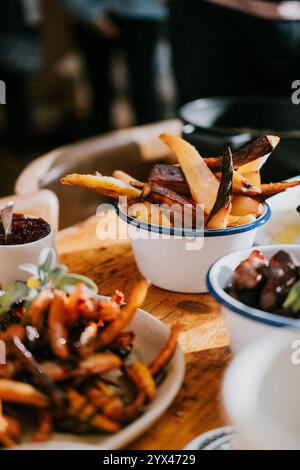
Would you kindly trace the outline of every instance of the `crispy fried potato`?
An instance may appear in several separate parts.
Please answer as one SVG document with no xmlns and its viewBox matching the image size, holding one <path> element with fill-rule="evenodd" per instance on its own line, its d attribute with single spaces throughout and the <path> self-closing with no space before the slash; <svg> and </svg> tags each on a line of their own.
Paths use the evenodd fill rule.
<svg viewBox="0 0 300 470">
<path fill-rule="evenodd" d="M 6 419 L 7 425 L 6 434 L 13 438 L 14 440 L 18 440 L 20 438 L 22 430 L 19 421 L 11 416 L 7 415 L 4 415 L 5 421 Z"/>
<path fill-rule="evenodd" d="M 172 226 L 169 218 L 160 208 L 155 205 L 150 203 L 149 201 L 146 201 L 142 203 L 136 203 L 130 206 L 128 210 L 128 215 L 149 224 L 158 225 L 168 227 Z"/>
<path fill-rule="evenodd" d="M 204 205 L 204 210 L 207 214 L 210 213 L 216 200 L 219 187 L 219 182 L 195 148 L 190 144 L 177 136 L 169 134 L 162 134 L 161 138 L 171 149 L 177 158 L 181 166 L 183 172 L 189 185 L 190 191 L 195 202 Z"/>
<path fill-rule="evenodd" d="M 138 200 L 141 193 L 140 190 L 118 179 L 111 177 L 90 175 L 70 174 L 61 179 L 62 184 L 66 185 L 70 185 L 77 186 L 93 190 L 104 195 L 112 197 L 117 199 L 122 196 L 126 196 L 131 200 Z"/>
<path fill-rule="evenodd" d="M 120 358 L 115 354 L 108 352 L 104 352 L 102 353 L 96 353 L 80 361 L 79 368 L 78 372 L 84 374 L 103 374 L 111 370 L 120 368 L 122 363 Z"/>
<path fill-rule="evenodd" d="M 90 345 L 86 347 L 86 354 L 98 349 L 102 349 L 109 345 L 130 322 L 132 319 L 136 311 L 143 303 L 146 297 L 149 287 L 149 282 L 144 279 L 135 285 L 129 297 L 128 302 L 123 308 L 118 318 L 113 322 L 108 325 L 95 340 Z"/>
<path fill-rule="evenodd" d="M 45 289 L 32 301 L 29 307 L 28 311 L 31 324 L 33 326 L 37 328 L 39 325 L 42 316 L 46 311 L 48 308 L 54 297 L 53 291 L 49 289 Z"/>
<path fill-rule="evenodd" d="M 52 416 L 50 412 L 45 410 L 39 410 L 38 415 L 38 428 L 34 433 L 31 438 L 32 442 L 43 442 L 47 441 L 52 433 Z"/>
<path fill-rule="evenodd" d="M 260 189 L 260 192 L 262 192 L 261 187 L 261 178 L 260 171 L 258 170 L 256 171 L 254 171 L 246 172 L 242 174 L 236 172 L 238 175 L 247 180 L 251 182 L 251 183 L 256 189 Z M 247 194 L 250 196 L 251 196 L 251 194 Z"/>
<path fill-rule="evenodd" d="M 13 337 L 17 337 L 21 339 L 22 340 L 24 340 L 26 336 L 26 332 L 24 327 L 22 325 L 14 324 L 12 325 L 11 325 L 5 330 L 0 332 L 0 340 L 5 341 L 5 342 L 12 338 Z"/>
<path fill-rule="evenodd" d="M 280 182 L 276 183 L 262 184 L 261 187 L 262 193 L 261 197 L 265 199 L 293 187 L 298 186 L 300 185 L 300 181 L 290 181 L 285 182 Z"/>
<path fill-rule="evenodd" d="M 248 215 L 237 217 L 239 216 L 229 216 L 228 225 L 228 227 L 238 226 L 241 225 L 245 225 L 250 223 L 256 220 L 256 216 L 251 214 L 248 214 Z"/>
<path fill-rule="evenodd" d="M 53 351 L 55 355 L 62 359 L 67 358 L 69 354 L 68 345 L 68 332 L 67 328 L 65 324 L 65 318 L 66 306 L 65 295 L 60 291 L 55 291 L 53 300 L 51 304 L 49 309 L 48 320 L 49 334 L 51 346 Z"/>
<path fill-rule="evenodd" d="M 70 377 L 70 372 L 66 366 L 57 362 L 51 361 L 46 361 L 42 363 L 41 362 L 41 366 L 44 371 L 53 381 L 58 382 L 64 381 L 69 379 Z"/>
<path fill-rule="evenodd" d="M 153 400 L 156 394 L 156 385 L 152 375 L 150 371 L 146 365 L 140 362 L 136 362 L 129 366 L 125 367 L 124 371 L 126 375 L 136 386 L 139 390 L 144 391 L 149 401 Z"/>
<path fill-rule="evenodd" d="M 94 322 L 90 322 L 85 328 L 81 334 L 79 340 L 79 347 L 82 348 L 83 348 L 95 338 L 98 332 L 98 327 L 96 323 Z"/>
<path fill-rule="evenodd" d="M 121 170 L 117 170 L 113 172 L 113 177 L 119 180 L 124 182 L 126 184 L 130 185 L 135 184 L 139 184 L 137 185 L 142 186 L 144 183 L 134 178 L 130 175 Z"/>
<path fill-rule="evenodd" d="M 171 332 L 169 336 L 168 340 L 166 344 L 162 349 L 157 356 L 150 365 L 149 369 L 152 375 L 155 376 L 159 374 L 164 367 L 168 364 L 172 357 L 176 349 L 177 345 L 178 337 L 180 329 L 180 325 L 176 324 L 171 327 Z"/>
<path fill-rule="evenodd" d="M 228 220 L 230 213 L 232 205 L 232 191 L 233 169 L 232 154 L 229 148 L 223 157 L 223 163 L 222 176 L 218 192 L 217 198 L 212 210 L 207 218 L 206 225 L 208 229 L 223 229 L 227 227 Z"/>
<path fill-rule="evenodd" d="M 120 428 L 120 426 L 106 416 L 101 414 L 97 414 L 91 419 L 90 423 L 95 429 L 111 433 L 117 432 Z"/>
<path fill-rule="evenodd" d="M 233 196 L 232 203 L 231 215 L 236 216 L 245 216 L 251 214 L 258 216 L 262 214 L 262 206 L 259 200 L 253 199 L 249 197 L 243 196 Z"/>
<path fill-rule="evenodd" d="M 49 406 L 49 401 L 48 397 L 38 390 L 29 384 L 12 380 L 4 379 L 0 379 L 0 398 L 5 402 L 18 403 L 20 404 L 34 406 L 40 408 L 45 408 Z"/>
</svg>

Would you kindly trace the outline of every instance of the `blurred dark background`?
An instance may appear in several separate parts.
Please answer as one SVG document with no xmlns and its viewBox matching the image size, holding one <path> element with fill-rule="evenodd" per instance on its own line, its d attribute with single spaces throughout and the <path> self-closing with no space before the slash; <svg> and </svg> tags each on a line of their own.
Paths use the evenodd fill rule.
<svg viewBox="0 0 300 470">
<path fill-rule="evenodd" d="M 279 133 L 282 138 L 280 149 L 276 150 L 274 158 L 265 171 L 265 179 L 284 178 L 300 173 L 300 108 L 292 100 L 292 83 L 300 77 L 300 2 L 295 1 L 293 11 L 285 8 L 289 2 L 268 0 L 260 2 L 229 0 L 0 0 L 0 79 L 5 81 L 7 88 L 7 104 L 0 107 L 0 196 L 12 193 L 15 180 L 20 172 L 30 161 L 56 147 L 113 130 L 162 120 L 178 116 L 185 122 L 184 135 L 197 146 L 203 155 L 220 154 L 225 146 L 230 145 L 234 150 L 262 133 Z M 256 7 L 259 2 L 264 8 Z"/>
</svg>

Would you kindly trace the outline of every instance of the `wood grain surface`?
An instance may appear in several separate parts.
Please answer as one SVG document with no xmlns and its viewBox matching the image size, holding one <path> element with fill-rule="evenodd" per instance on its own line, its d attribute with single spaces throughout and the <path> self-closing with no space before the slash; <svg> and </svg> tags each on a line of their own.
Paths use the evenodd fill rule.
<svg viewBox="0 0 300 470">
<path fill-rule="evenodd" d="M 218 304 L 207 294 L 182 294 L 169 292 L 152 286 L 143 308 L 168 325 L 179 321 L 181 325 L 180 342 L 186 357 L 186 376 L 181 390 L 171 407 L 147 433 L 132 444 L 129 449 L 171 449 L 180 450 L 192 439 L 204 432 L 227 423 L 226 418 L 222 409 L 220 394 L 222 378 L 230 357 L 229 341 Z M 98 285 L 101 294 L 110 295 L 117 289 L 122 290 L 126 295 L 140 276 L 128 241 L 124 236 L 122 240 L 98 240 L 96 229 L 99 223 L 98 218 L 92 218 L 83 224 L 59 233 L 57 243 L 62 262 L 68 265 L 70 271 L 90 276 Z"/>
</svg>

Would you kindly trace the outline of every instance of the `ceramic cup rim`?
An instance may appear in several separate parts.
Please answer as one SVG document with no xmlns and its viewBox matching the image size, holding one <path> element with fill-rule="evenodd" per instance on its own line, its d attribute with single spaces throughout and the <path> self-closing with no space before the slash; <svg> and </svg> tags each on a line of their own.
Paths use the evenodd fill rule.
<svg viewBox="0 0 300 470">
<path fill-rule="evenodd" d="M 52 238 L 53 237 L 55 233 L 55 229 L 53 225 L 48 222 L 47 223 L 49 224 L 50 228 L 50 232 L 44 237 L 29 243 L 18 244 L 12 245 L 0 245 L 0 252 L 3 251 L 8 250 L 6 251 L 24 249 L 27 247 L 33 247 L 34 245 L 38 245 L 43 242 L 47 241 L 48 238 Z M 24 214 L 25 217 L 29 217 L 34 219 L 38 219 L 39 217 L 32 216 L 30 215 Z"/>
</svg>

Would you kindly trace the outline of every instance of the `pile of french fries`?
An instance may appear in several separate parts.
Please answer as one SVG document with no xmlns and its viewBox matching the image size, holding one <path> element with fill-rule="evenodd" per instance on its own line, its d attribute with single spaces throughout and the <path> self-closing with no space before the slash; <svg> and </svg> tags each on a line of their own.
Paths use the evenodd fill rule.
<svg viewBox="0 0 300 470">
<path fill-rule="evenodd" d="M 149 366 L 134 359 L 131 352 L 135 335 L 126 328 L 145 299 L 149 286 L 147 281 L 141 280 L 133 289 L 126 304 L 123 303 L 123 296 L 118 290 L 109 302 L 87 296 L 83 284 L 78 284 L 73 292 L 68 294 L 58 290 L 43 289 L 31 303 L 27 312 L 18 304 L 13 318 L 19 317 L 19 321 L 0 331 L 0 340 L 5 341 L 8 353 L 6 365 L 0 365 L 0 446 L 11 447 L 23 441 L 25 428 L 28 433 L 28 423 L 35 424 L 30 430 L 30 441 L 37 442 L 48 440 L 54 430 L 62 432 L 81 434 L 90 433 L 114 433 L 139 416 L 144 411 L 144 405 L 155 399 L 158 381 L 162 379 L 164 369 L 171 359 L 177 346 L 178 325 L 173 328 L 166 344 Z"/>
<path fill-rule="evenodd" d="M 205 228 L 210 229 L 221 229 L 250 223 L 262 214 L 264 210 L 263 203 L 267 198 L 294 186 L 300 185 L 300 181 L 261 184 L 260 170 L 280 141 L 279 136 L 265 135 L 233 154 L 229 148 L 224 152 L 223 156 L 203 158 L 193 146 L 178 136 L 169 134 L 163 134 L 159 137 L 167 145 L 178 160 L 178 164 L 172 165 L 154 165 L 147 182 L 142 182 L 119 170 L 115 171 L 112 177 L 103 176 L 99 173 L 91 175 L 70 174 L 61 179 L 63 184 L 84 187 L 116 199 L 126 195 L 129 204 L 126 209 L 131 216 L 148 223 L 170 227 L 180 225 L 187 220 L 182 214 L 187 206 L 191 212 L 190 226 L 195 227 L 198 215 L 203 217 Z"/>
</svg>

